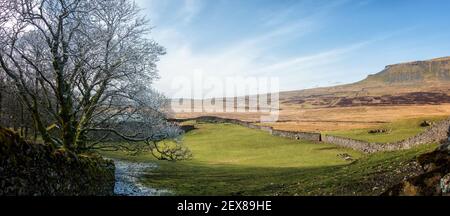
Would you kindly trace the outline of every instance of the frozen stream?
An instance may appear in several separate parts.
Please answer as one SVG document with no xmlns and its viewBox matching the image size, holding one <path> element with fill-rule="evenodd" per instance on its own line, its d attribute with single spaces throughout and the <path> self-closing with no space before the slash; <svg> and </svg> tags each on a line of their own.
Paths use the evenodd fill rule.
<svg viewBox="0 0 450 216">
<path fill-rule="evenodd" d="M 143 184 L 139 182 L 139 177 L 143 175 L 147 171 L 152 168 L 156 168 L 156 164 L 150 163 L 133 162 L 120 160 L 112 159 L 115 164 L 115 181 L 114 194 L 121 196 L 156 196 L 165 194 L 169 194 L 167 190 L 160 190 L 144 186 Z"/>
</svg>

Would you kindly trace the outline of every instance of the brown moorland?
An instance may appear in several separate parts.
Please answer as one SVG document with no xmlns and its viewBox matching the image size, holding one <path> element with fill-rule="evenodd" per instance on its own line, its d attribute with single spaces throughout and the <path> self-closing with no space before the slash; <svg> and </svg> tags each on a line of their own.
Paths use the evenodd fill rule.
<svg viewBox="0 0 450 216">
<path fill-rule="evenodd" d="M 428 60 L 404 63 L 386 66 L 384 70 L 374 75 L 370 75 L 365 79 L 355 83 L 337 86 L 284 92 L 279 93 L 280 102 L 278 122 L 266 124 L 278 129 L 297 131 L 322 131 L 345 130 L 375 127 L 379 125 L 399 120 L 423 117 L 450 116 L 450 57 L 446 57 Z M 178 118 L 187 118 L 208 115 L 237 119 L 255 122 L 259 121 L 261 115 L 268 115 L 263 112 L 181 112 L 174 116 Z M 250 100 L 255 100 L 256 96 L 246 96 L 245 99 L 247 107 Z"/>
</svg>

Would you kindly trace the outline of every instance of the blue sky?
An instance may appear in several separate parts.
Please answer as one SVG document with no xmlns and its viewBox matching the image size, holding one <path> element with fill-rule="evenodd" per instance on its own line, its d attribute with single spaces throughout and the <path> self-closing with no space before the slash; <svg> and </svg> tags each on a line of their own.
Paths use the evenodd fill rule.
<svg viewBox="0 0 450 216">
<path fill-rule="evenodd" d="M 167 48 L 167 55 L 163 56 L 158 64 L 161 78 L 154 87 L 170 96 L 174 93 L 171 83 L 180 76 L 190 77 L 197 70 L 207 76 L 225 77 L 230 76 L 268 76 L 279 77 L 281 90 L 293 90 L 355 82 L 383 69 L 385 65 L 408 61 L 426 59 L 450 55 L 450 1 L 442 0 L 216 0 L 137 0 L 138 5 L 143 8 L 143 13 L 151 20 L 150 24 L 154 27 L 151 37 Z"/>
</svg>

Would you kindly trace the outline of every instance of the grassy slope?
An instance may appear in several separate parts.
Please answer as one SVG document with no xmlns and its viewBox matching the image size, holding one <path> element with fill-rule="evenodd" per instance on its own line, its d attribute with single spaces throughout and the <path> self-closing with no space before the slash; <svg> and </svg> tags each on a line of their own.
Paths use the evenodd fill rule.
<svg viewBox="0 0 450 216">
<path fill-rule="evenodd" d="M 425 120 L 432 121 L 437 121 L 449 118 L 445 116 L 440 116 L 438 117 L 426 117 L 402 120 L 390 123 L 374 128 L 363 129 L 359 129 L 340 131 L 335 131 L 323 132 L 326 134 L 344 137 L 371 142 L 382 143 L 388 143 L 393 142 L 400 141 L 405 139 L 416 135 L 424 131 L 427 127 L 421 127 L 419 124 Z M 371 129 L 391 129 L 391 132 L 387 134 L 382 133 L 376 134 L 371 134 L 367 132 Z"/>
<path fill-rule="evenodd" d="M 152 187 L 168 189 L 179 195 L 293 195 L 348 194 L 376 194 L 381 192 L 384 183 L 400 179 L 407 173 L 396 170 L 399 164 L 409 160 L 420 153 L 434 148 L 434 146 L 425 146 L 412 150 L 389 153 L 382 153 L 368 156 L 346 149 L 339 148 L 332 145 L 293 140 L 271 136 L 265 132 L 227 124 L 197 124 L 198 130 L 190 131 L 185 137 L 185 142 L 194 153 L 194 159 L 190 161 L 173 162 L 163 161 L 156 161 L 149 155 L 142 155 L 135 157 L 129 157 L 119 152 L 109 153 L 109 156 L 141 161 L 152 161 L 158 164 L 160 168 L 148 172 L 141 181 Z M 344 152 L 361 159 L 351 165 L 335 155 Z M 381 182 L 377 179 L 381 174 L 385 176 Z M 375 186 L 380 189 L 372 190 Z"/>
</svg>

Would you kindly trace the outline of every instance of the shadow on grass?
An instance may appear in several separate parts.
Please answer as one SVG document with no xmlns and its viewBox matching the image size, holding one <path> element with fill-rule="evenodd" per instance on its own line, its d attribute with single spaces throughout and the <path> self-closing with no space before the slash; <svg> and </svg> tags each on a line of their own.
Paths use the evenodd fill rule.
<svg viewBox="0 0 450 216">
<path fill-rule="evenodd" d="M 324 147 L 316 149 L 317 151 L 321 151 L 332 150 L 342 149 L 342 147 L 335 146 L 337 147 Z"/>
<path fill-rule="evenodd" d="M 143 177 L 142 182 L 152 187 L 169 189 L 177 195 L 378 195 L 412 173 L 399 171 L 418 155 L 434 148 L 429 146 L 425 146 L 410 150 L 376 154 L 365 157 L 351 164 L 344 165 L 313 167 L 254 167 L 239 165 L 232 165 L 210 164 L 194 161 L 175 162 L 157 161 L 159 168 L 148 172 Z"/>
</svg>

